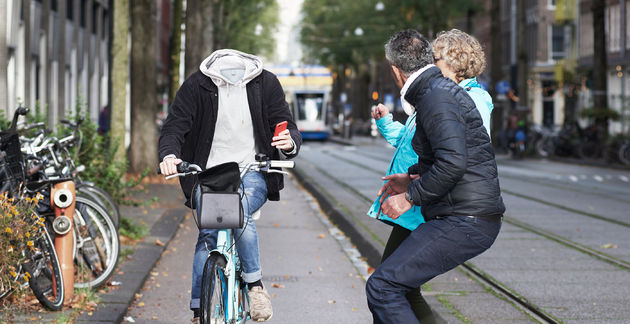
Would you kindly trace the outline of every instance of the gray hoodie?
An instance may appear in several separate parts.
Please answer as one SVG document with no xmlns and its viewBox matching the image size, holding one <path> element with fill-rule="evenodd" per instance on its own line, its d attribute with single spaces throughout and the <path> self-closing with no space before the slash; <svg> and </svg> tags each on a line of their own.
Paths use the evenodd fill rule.
<svg viewBox="0 0 630 324">
<path fill-rule="evenodd" d="M 230 49 L 222 49 L 214 52 L 201 63 L 200 69 L 203 74 L 211 78 L 218 88 L 218 109 L 216 125 L 212 146 L 206 166 L 208 168 L 226 162 L 236 161 L 242 167 L 254 160 L 256 152 L 252 121 L 247 98 L 246 84 L 262 72 L 262 61 L 256 56 Z"/>
</svg>

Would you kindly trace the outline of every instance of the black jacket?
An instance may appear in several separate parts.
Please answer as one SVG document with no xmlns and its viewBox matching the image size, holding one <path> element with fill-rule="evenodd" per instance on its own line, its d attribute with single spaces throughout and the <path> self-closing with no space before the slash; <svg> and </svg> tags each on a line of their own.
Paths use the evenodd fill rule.
<svg viewBox="0 0 630 324">
<path fill-rule="evenodd" d="M 500 191 L 494 151 L 487 132 L 483 126 L 481 117 L 473 101 L 462 88 L 449 79 L 443 77 L 439 69 L 434 67 L 422 73 L 412 84 L 406 93 L 405 99 L 417 109 L 417 127 L 412 142 L 412 146 L 419 157 L 419 163 L 409 168 L 409 174 L 420 174 L 420 178 L 411 182 L 408 191 L 415 203 L 422 206 L 422 215 L 428 220 L 440 216 L 488 216 L 502 214 L 505 210 Z"/>
<path fill-rule="evenodd" d="M 218 89 L 211 79 L 198 70 L 185 81 L 178 91 L 162 128 L 159 143 L 159 152 L 160 162 L 167 155 L 172 154 L 185 161 L 205 167 L 212 145 L 217 117 L 218 101 Z M 253 124 L 256 147 L 260 152 L 265 154 L 272 159 L 280 159 L 279 150 L 271 146 L 275 125 L 282 121 L 288 121 L 288 128 L 297 148 L 296 153 L 286 157 L 291 158 L 296 155 L 302 142 L 301 135 L 294 122 L 285 97 L 284 92 L 277 78 L 273 73 L 263 69 L 262 73 L 248 83 L 246 88 L 248 101 Z M 284 187 L 282 174 L 265 174 L 268 192 L 267 196 L 269 200 L 279 200 L 279 191 Z M 192 177 L 181 177 L 179 182 L 188 201 L 195 181 Z"/>
</svg>

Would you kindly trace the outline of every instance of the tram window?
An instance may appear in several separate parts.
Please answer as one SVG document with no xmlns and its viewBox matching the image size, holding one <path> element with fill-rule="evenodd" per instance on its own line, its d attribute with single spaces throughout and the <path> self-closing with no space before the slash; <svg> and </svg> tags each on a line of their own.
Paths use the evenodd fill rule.
<svg viewBox="0 0 630 324">
<path fill-rule="evenodd" d="M 324 98 L 322 94 L 296 94 L 296 101 L 298 113 L 298 119 L 301 120 L 313 121 L 322 119 L 322 110 L 323 102 Z"/>
</svg>

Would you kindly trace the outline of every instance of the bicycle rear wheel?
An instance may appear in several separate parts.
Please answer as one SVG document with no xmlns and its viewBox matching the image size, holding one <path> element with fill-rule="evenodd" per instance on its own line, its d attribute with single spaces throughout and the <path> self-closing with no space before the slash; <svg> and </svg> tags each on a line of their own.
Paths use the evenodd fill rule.
<svg viewBox="0 0 630 324">
<path fill-rule="evenodd" d="M 77 196 L 76 201 L 74 219 L 74 230 L 76 246 L 75 253 L 75 288 L 92 287 L 98 287 L 106 283 L 113 273 L 118 261 L 119 251 L 120 245 L 117 230 L 111 219 L 107 213 L 99 204 L 81 196 Z"/>
<path fill-rule="evenodd" d="M 201 324 L 221 324 L 226 323 L 226 312 L 225 312 L 227 300 L 227 279 L 224 272 L 226 264 L 226 260 L 222 255 L 213 253 L 208 258 L 205 264 L 202 278 L 200 307 L 201 315 Z"/>
<path fill-rule="evenodd" d="M 38 239 L 34 241 L 34 249 L 28 252 L 28 261 L 24 264 L 24 268 L 31 276 L 29 280 L 29 285 L 34 294 L 41 304 L 48 309 L 56 311 L 62 308 L 64 300 L 64 288 L 61 270 L 60 266 L 53 242 L 46 229 L 43 227 L 42 234 Z"/>
</svg>

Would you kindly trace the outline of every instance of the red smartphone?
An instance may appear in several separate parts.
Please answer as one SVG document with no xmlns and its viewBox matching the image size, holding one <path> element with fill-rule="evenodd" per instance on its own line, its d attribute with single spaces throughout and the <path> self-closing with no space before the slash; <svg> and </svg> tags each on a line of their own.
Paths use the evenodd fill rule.
<svg viewBox="0 0 630 324">
<path fill-rule="evenodd" d="M 277 123 L 275 128 L 274 137 L 278 136 L 281 132 L 287 129 L 287 121 L 282 121 L 284 122 Z"/>
</svg>

